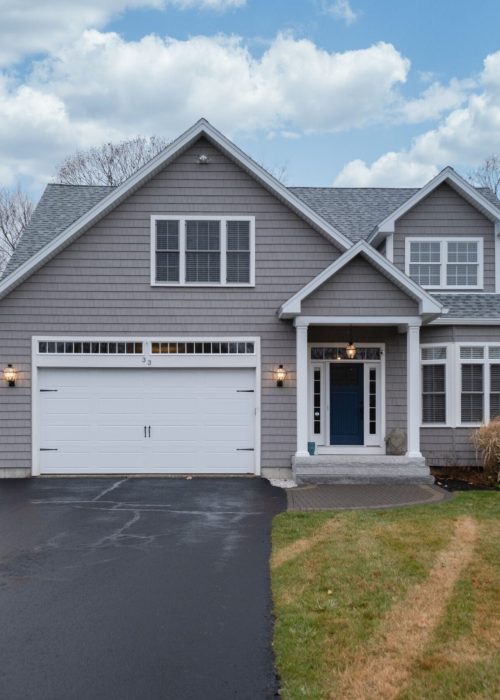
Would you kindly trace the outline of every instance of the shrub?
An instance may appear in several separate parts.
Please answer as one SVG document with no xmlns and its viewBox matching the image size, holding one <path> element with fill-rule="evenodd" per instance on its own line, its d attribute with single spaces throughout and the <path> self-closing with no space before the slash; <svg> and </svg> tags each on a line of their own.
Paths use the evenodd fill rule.
<svg viewBox="0 0 500 700">
<path fill-rule="evenodd" d="M 498 483 L 500 480 L 500 415 L 491 420 L 488 424 L 483 425 L 473 433 L 472 440 L 477 452 L 481 454 L 484 471 L 490 478 Z"/>
</svg>

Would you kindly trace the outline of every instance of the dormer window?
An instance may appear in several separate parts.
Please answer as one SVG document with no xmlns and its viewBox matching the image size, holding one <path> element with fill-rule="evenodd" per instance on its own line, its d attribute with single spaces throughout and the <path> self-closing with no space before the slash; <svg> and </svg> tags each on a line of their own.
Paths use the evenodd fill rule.
<svg viewBox="0 0 500 700">
<path fill-rule="evenodd" d="M 481 238 L 448 238 L 440 239 L 425 237 L 427 238 L 406 238 L 406 273 L 421 286 L 428 289 L 482 289 L 483 251 L 483 242 Z"/>
<path fill-rule="evenodd" d="M 163 216 L 157 215 L 151 217 L 151 285 L 156 286 L 254 286 L 254 255 L 255 221 L 253 217 L 235 216 L 230 217 L 218 216 Z"/>
</svg>

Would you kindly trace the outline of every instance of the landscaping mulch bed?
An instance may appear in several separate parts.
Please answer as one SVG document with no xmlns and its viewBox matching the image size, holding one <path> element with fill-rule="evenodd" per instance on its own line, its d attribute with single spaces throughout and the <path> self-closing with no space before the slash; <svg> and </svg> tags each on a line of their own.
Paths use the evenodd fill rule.
<svg viewBox="0 0 500 700">
<path fill-rule="evenodd" d="M 449 491 L 491 490 L 498 490 L 498 486 L 483 472 L 482 468 L 465 468 L 431 467 L 431 474 L 434 476 L 436 485 Z"/>
</svg>

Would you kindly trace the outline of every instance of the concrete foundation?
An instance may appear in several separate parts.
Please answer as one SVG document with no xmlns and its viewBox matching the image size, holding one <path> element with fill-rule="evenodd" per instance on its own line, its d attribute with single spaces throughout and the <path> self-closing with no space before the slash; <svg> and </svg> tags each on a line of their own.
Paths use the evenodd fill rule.
<svg viewBox="0 0 500 700">
<path fill-rule="evenodd" d="M 8 479 L 13 478 L 11 479 L 22 478 L 27 478 L 31 477 L 31 470 L 28 468 L 0 468 L 0 479 Z"/>
<path fill-rule="evenodd" d="M 292 457 L 293 478 L 299 484 L 315 483 L 334 484 L 407 484 L 413 483 L 424 484 L 430 484 L 435 483 L 423 458 L 412 458 L 404 456 L 370 455 L 319 455 L 316 456 Z"/>
</svg>

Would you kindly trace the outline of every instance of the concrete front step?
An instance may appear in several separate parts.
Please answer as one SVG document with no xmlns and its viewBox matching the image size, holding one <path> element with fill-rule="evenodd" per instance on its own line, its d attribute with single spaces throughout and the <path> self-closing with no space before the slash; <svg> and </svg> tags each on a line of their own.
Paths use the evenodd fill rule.
<svg viewBox="0 0 500 700">
<path fill-rule="evenodd" d="M 411 483 L 424 484 L 433 484 L 434 480 L 431 475 L 424 458 L 412 458 L 404 456 L 370 455 L 318 455 L 314 456 L 293 457 L 292 464 L 294 479 L 298 484 L 316 483 L 333 484 L 407 484 Z"/>
</svg>

